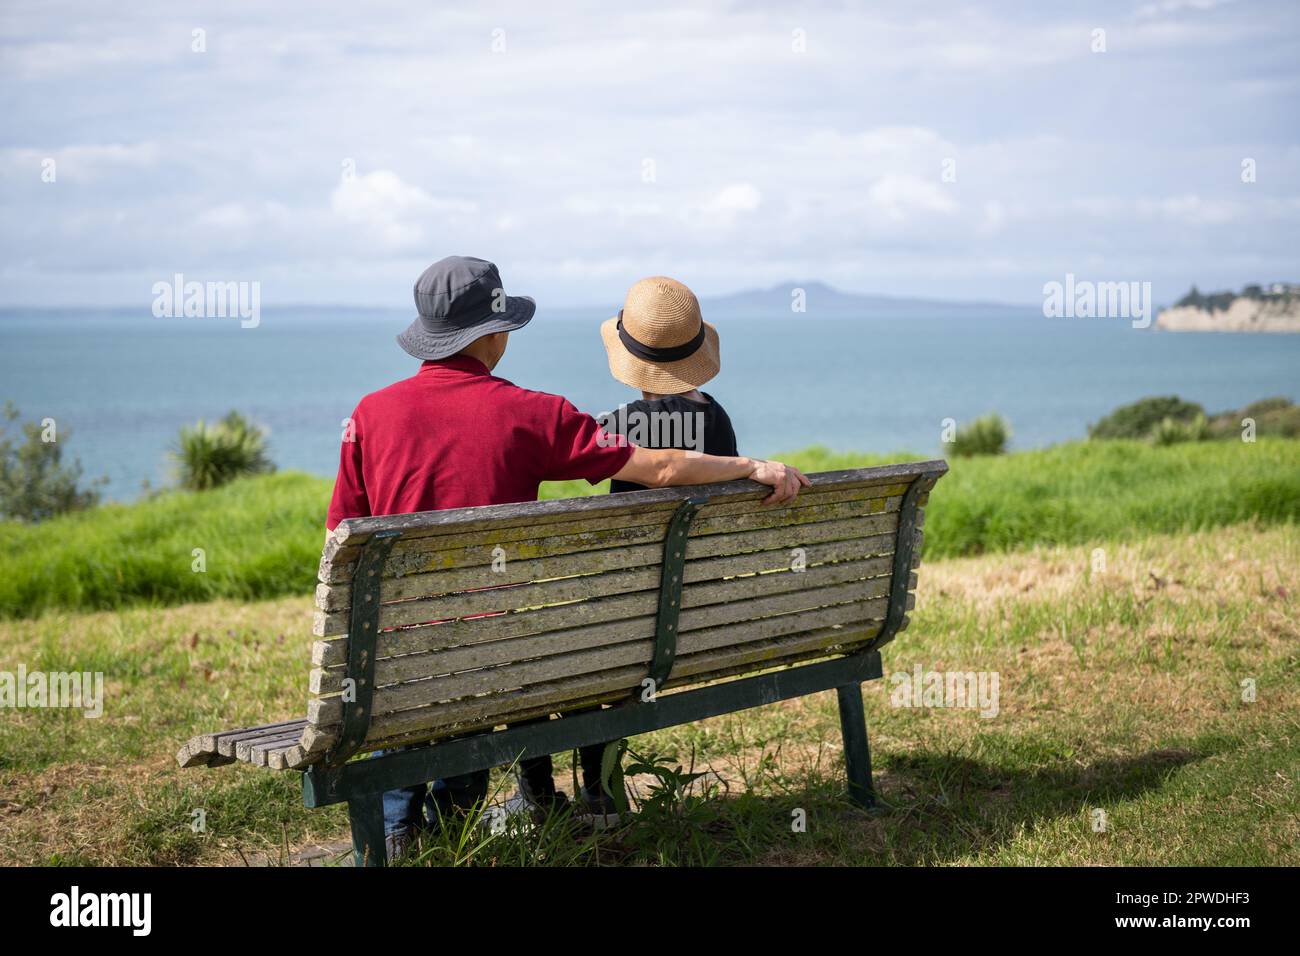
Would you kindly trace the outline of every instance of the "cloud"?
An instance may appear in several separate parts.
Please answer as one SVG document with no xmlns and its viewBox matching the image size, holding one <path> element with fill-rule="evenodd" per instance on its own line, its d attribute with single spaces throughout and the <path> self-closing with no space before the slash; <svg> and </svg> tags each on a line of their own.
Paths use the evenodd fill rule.
<svg viewBox="0 0 1300 956">
<path fill-rule="evenodd" d="M 285 226 L 293 222 L 293 211 L 282 203 L 267 201 L 251 203 L 238 201 L 225 203 L 203 210 L 194 221 L 199 228 L 211 228 L 245 234 L 268 225 Z"/>
<path fill-rule="evenodd" d="M 1223 225 L 1244 217 L 1249 212 L 1241 203 L 1225 200 L 1208 200 L 1200 196 L 1190 194 L 1156 199 L 1141 199 L 1136 204 L 1136 212 L 1142 216 L 1164 219 L 1189 226 L 1210 225 Z"/>
<path fill-rule="evenodd" d="M 756 212 L 762 203 L 762 195 L 759 189 L 751 183 L 739 183 L 725 186 L 700 206 L 700 211 L 706 220 L 719 225 L 732 225 L 740 215 Z"/>
<path fill-rule="evenodd" d="M 1210 10 L 1232 2 L 1232 0 L 1161 0 L 1161 2 L 1144 4 L 1136 10 L 1135 15 L 1140 18 L 1153 18 L 1181 13 L 1190 10 L 1201 12 Z"/>
<path fill-rule="evenodd" d="M 701 5 L 673 0 L 643 10 L 574 0 L 572 18 L 559 19 L 519 0 L 490 8 L 386 4 L 383 16 L 359 17 L 351 4 L 201 5 L 194 11 L 151 0 L 121 8 L 8 0 L 0 25 L 0 81 L 9 92 L 0 173 L 0 259 L 12 265 L 0 273 L 0 300 L 29 300 L 49 288 L 90 301 L 170 270 L 269 277 L 267 297 L 406 304 L 410 278 L 436 256 L 456 252 L 490 257 L 549 301 L 611 301 L 639 274 L 678 273 L 702 294 L 814 273 L 868 291 L 996 297 L 1014 281 L 1094 256 L 1177 277 L 1177 286 L 1300 246 L 1294 184 L 1300 181 L 1298 130 L 1286 121 L 1300 106 L 1295 3 L 1216 4 L 1154 3 L 1156 16 L 1132 14 L 1134 0 L 1086 13 L 1046 3 L 1009 10 L 939 0 L 920 14 L 908 7 Z M 1106 27 L 1111 54 L 1091 55 L 1088 40 L 1093 27 Z M 1240 183 L 1240 160 L 1258 160 L 1259 182 Z M 42 159 L 58 163 L 58 186 L 41 183 Z M 207 53 L 191 53 L 191 29 L 206 28 Z M 493 29 L 505 30 L 506 53 L 492 53 Z M 793 29 L 806 31 L 807 53 L 792 48 Z"/>
<path fill-rule="evenodd" d="M 56 41 L 37 41 L 9 46 L 6 51 L 7 67 L 24 80 L 41 81 L 125 67 L 158 66 L 178 59 L 189 52 L 190 36 L 178 37 L 175 45 L 160 43 L 145 37 L 117 37 L 89 33 L 72 39 Z"/>
<path fill-rule="evenodd" d="M 53 160 L 55 164 L 56 181 L 90 183 L 124 171 L 136 171 L 158 165 L 161 150 L 156 142 L 141 142 L 132 144 L 114 143 L 70 145 L 48 150 L 29 148 L 12 148 L 4 151 L 5 163 L 17 176 L 28 170 L 34 178 L 38 176 L 47 160 Z"/>
<path fill-rule="evenodd" d="M 889 175 L 874 182 L 868 191 L 868 198 L 875 209 L 890 222 L 905 222 L 915 214 L 930 214 L 951 215 L 957 211 L 958 205 L 945 188 L 936 181 L 924 180 L 912 175 Z"/>
<path fill-rule="evenodd" d="M 330 198 L 330 206 L 335 215 L 348 224 L 360 227 L 367 236 L 392 251 L 412 250 L 426 243 L 435 228 L 457 218 L 475 214 L 479 209 L 474 202 L 452 199 L 438 199 L 420 188 L 407 183 L 390 170 L 378 170 L 364 175 L 344 178 L 334 189 Z"/>
</svg>

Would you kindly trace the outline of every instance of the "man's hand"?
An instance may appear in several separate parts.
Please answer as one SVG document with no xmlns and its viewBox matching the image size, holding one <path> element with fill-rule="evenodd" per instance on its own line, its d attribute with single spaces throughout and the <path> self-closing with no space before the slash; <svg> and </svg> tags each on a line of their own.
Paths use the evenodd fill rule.
<svg viewBox="0 0 1300 956">
<path fill-rule="evenodd" d="M 763 484 L 770 486 L 774 489 L 773 493 L 763 500 L 763 504 L 782 504 L 794 500 L 802 487 L 809 487 L 811 482 L 799 469 L 776 461 L 753 460 L 754 468 L 748 477 Z"/>
</svg>

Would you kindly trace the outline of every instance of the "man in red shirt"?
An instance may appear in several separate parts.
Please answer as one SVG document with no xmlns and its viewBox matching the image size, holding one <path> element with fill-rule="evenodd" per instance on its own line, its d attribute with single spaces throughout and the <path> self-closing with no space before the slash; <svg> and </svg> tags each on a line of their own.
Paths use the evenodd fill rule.
<svg viewBox="0 0 1300 956">
<path fill-rule="evenodd" d="M 598 423 L 562 397 L 523 389 L 490 374 L 505 352 L 509 333 L 529 323 L 536 308 L 532 299 L 505 295 L 496 265 L 480 259 L 450 256 L 428 267 L 414 286 L 418 317 L 398 339 L 399 346 L 423 363 L 415 375 L 364 397 L 354 411 L 341 448 L 339 470 L 325 526 L 331 531 L 342 519 L 536 500 L 540 481 L 584 478 L 593 485 L 609 477 L 654 488 L 750 478 L 773 488 L 765 503 L 790 502 L 809 481 L 797 469 L 775 462 L 739 457 L 720 457 L 673 449 L 643 449 L 604 434 Z M 468 806 L 486 795 L 486 772 L 434 782 L 430 795 L 423 786 L 385 793 L 384 804 L 390 851 L 401 852 L 413 829 L 423 824 L 426 795 L 431 796 L 436 810 Z"/>
</svg>

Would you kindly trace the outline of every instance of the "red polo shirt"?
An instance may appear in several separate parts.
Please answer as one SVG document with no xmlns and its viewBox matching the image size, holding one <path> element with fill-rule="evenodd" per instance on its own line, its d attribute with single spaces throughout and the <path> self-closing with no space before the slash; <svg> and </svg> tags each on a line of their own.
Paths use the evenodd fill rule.
<svg viewBox="0 0 1300 956">
<path fill-rule="evenodd" d="M 364 397 L 352 413 L 353 439 L 342 442 L 338 474 L 325 526 L 330 529 L 346 518 L 536 500 L 541 481 L 583 478 L 593 485 L 623 469 L 633 450 L 616 436 L 605 436 L 597 422 L 560 396 L 523 389 L 492 375 L 483 363 L 465 355 L 423 363 L 417 374 Z"/>
</svg>

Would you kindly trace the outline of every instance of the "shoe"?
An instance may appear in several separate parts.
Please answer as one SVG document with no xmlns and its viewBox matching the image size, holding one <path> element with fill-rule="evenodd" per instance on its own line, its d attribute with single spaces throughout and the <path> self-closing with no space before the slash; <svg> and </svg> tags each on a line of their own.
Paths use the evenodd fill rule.
<svg viewBox="0 0 1300 956">
<path fill-rule="evenodd" d="M 414 834 L 410 828 L 405 828 L 385 834 L 385 846 L 387 861 L 390 865 L 404 857 L 410 851 L 414 841 Z"/>
<path fill-rule="evenodd" d="M 506 818 L 528 814 L 536 825 L 544 823 L 548 817 L 569 810 L 569 801 L 567 795 L 562 791 L 551 788 L 544 790 L 537 789 L 528 783 L 527 778 L 520 776 L 518 791 L 504 803 L 503 807 Z"/>
<path fill-rule="evenodd" d="M 583 787 L 580 792 L 583 814 L 590 822 L 594 829 L 601 830 L 616 826 L 622 821 L 622 817 L 612 796 L 601 787 L 593 788 Z"/>
</svg>

